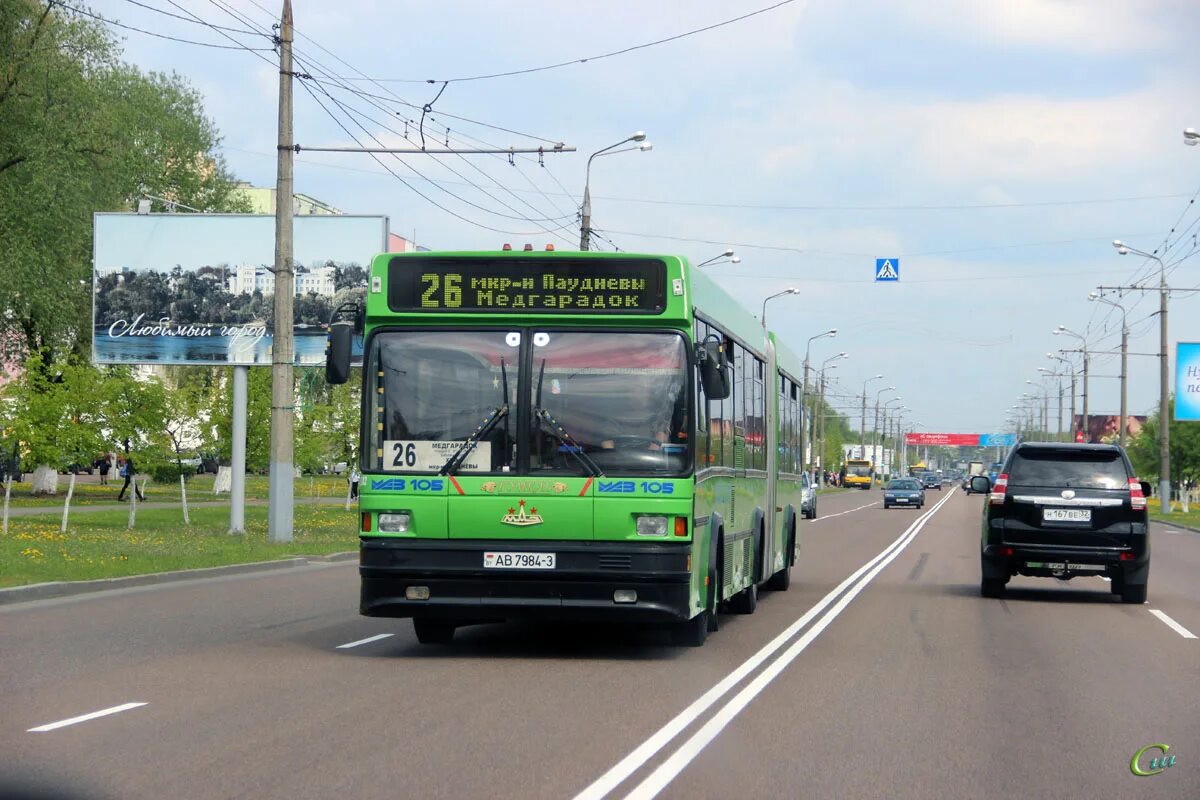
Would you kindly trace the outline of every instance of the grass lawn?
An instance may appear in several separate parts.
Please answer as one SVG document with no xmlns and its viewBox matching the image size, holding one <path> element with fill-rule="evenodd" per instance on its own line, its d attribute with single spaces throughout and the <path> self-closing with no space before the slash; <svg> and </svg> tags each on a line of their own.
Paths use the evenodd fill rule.
<svg viewBox="0 0 1200 800">
<path fill-rule="evenodd" d="M 346 497 L 348 486 L 346 479 L 335 475 L 323 475 L 296 479 L 294 483 L 294 494 L 296 498 L 317 497 Z M 124 479 L 102 486 L 96 483 L 93 476 L 78 476 L 72 499 L 72 506 L 116 502 Z M 10 503 L 11 508 L 45 507 L 61 509 L 70 477 L 60 475 L 57 495 L 33 497 L 29 481 L 13 483 Z M 228 500 L 229 493 L 213 494 L 214 474 L 190 476 L 187 485 L 189 502 Z M 179 483 L 159 484 L 151 480 L 145 489 L 146 502 L 180 502 Z M 248 475 L 246 479 L 246 498 L 267 500 L 268 496 L 268 476 Z M 139 476 L 140 485 L 145 476 Z M 0 485 L 0 497 L 4 490 Z"/>
<path fill-rule="evenodd" d="M 1186 514 L 1181 513 L 1178 501 L 1173 503 L 1173 513 L 1166 517 L 1160 512 L 1161 506 L 1160 501 L 1156 498 L 1149 498 L 1148 503 L 1148 508 L 1153 519 L 1166 522 L 1172 522 L 1195 528 L 1200 528 L 1200 506 L 1194 503 L 1191 506 L 1191 511 Z"/>
<path fill-rule="evenodd" d="M 270 560 L 296 555 L 321 555 L 357 549 L 357 511 L 346 511 L 340 506 L 303 505 L 294 508 L 294 541 L 288 544 L 271 544 L 266 539 L 267 508 L 246 507 L 246 534 L 239 536 L 228 536 L 228 509 L 202 508 L 191 511 L 192 526 L 183 526 L 176 509 L 138 510 L 136 528 L 128 531 L 128 511 L 100 511 L 72 518 L 66 534 L 59 533 L 59 515 L 10 518 L 8 535 L 0 535 L 0 587 L 44 582 L 83 580 Z"/>
</svg>

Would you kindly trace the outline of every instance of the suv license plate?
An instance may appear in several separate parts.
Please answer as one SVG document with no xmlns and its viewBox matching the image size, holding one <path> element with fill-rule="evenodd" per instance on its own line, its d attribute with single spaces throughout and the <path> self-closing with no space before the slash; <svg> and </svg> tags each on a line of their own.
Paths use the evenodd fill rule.
<svg viewBox="0 0 1200 800">
<path fill-rule="evenodd" d="M 1091 509 L 1067 509 L 1047 508 L 1043 510 L 1043 521 L 1089 522 L 1091 522 Z"/>
<path fill-rule="evenodd" d="M 511 569 L 554 569 L 556 565 L 556 554 L 541 552 L 484 552 L 483 557 L 483 564 L 484 568 Z"/>
</svg>

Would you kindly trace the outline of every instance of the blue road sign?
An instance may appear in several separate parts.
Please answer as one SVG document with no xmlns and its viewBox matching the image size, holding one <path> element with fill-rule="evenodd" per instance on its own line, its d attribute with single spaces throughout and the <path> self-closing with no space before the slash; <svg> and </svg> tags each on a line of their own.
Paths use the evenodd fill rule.
<svg viewBox="0 0 1200 800">
<path fill-rule="evenodd" d="M 875 272 L 875 280 L 878 282 L 899 281 L 899 274 L 900 264 L 898 258 L 881 258 L 876 259 Z"/>
</svg>

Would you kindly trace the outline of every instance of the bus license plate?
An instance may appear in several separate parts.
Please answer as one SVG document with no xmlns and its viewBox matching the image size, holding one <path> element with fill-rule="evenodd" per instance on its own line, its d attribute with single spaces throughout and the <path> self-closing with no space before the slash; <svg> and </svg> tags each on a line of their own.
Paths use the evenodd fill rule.
<svg viewBox="0 0 1200 800">
<path fill-rule="evenodd" d="M 1091 522 L 1091 509 L 1065 509 L 1047 508 L 1043 510 L 1043 521 Z"/>
<path fill-rule="evenodd" d="M 483 556 L 483 564 L 484 568 L 509 569 L 554 569 L 556 565 L 556 554 L 541 552 L 485 552 Z"/>
</svg>

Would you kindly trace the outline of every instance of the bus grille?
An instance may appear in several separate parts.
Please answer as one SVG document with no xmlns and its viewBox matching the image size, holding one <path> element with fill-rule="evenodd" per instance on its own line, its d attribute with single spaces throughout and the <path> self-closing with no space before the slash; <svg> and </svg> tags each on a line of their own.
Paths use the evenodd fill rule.
<svg viewBox="0 0 1200 800">
<path fill-rule="evenodd" d="M 628 554 L 607 554 L 598 556 L 598 566 L 600 569 L 613 570 L 628 570 L 632 568 L 632 556 Z"/>
</svg>

